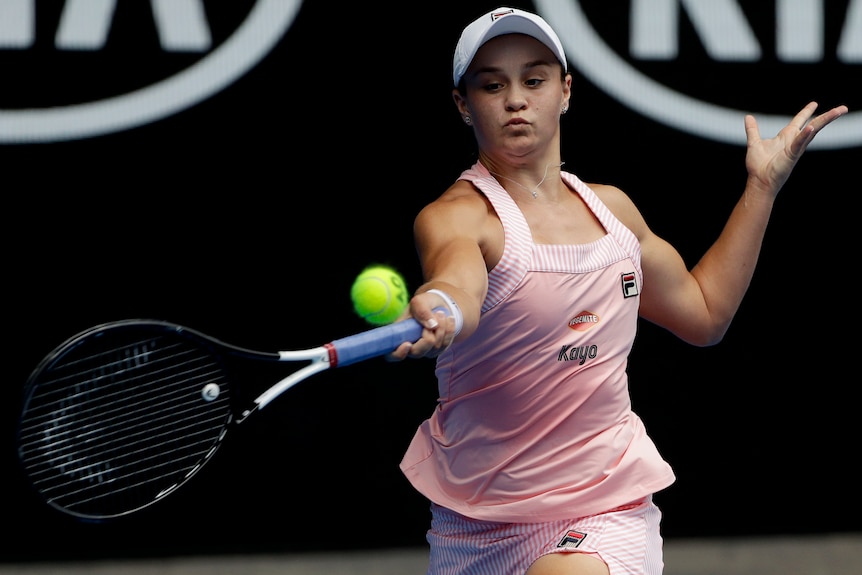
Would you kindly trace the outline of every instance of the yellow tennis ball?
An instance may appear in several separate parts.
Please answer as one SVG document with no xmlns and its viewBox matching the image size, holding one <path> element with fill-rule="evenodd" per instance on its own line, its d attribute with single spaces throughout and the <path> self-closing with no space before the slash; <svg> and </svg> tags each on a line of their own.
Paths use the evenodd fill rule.
<svg viewBox="0 0 862 575">
<path fill-rule="evenodd" d="M 351 288 L 351 297 L 356 313 L 370 323 L 374 325 L 385 325 L 393 322 L 402 314 L 409 302 L 409 296 L 405 280 L 401 274 L 391 267 L 383 265 L 372 265 L 365 268 L 356 278 Z"/>
</svg>

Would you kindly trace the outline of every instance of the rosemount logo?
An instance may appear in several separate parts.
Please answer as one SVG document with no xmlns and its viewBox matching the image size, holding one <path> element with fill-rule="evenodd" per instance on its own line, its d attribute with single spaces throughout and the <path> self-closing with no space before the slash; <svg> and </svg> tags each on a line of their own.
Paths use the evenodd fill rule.
<svg viewBox="0 0 862 575">
<path fill-rule="evenodd" d="M 0 107 L 0 143 L 47 142 L 80 139 L 128 129 L 160 119 L 188 108 L 224 89 L 252 68 L 277 44 L 294 20 L 303 0 L 255 0 L 244 20 L 229 37 L 210 52 L 212 40 L 202 0 L 149 0 L 162 51 L 176 53 L 206 53 L 204 57 L 188 67 L 165 79 L 117 96 L 68 105 L 13 109 Z M 118 0 L 64 0 L 54 39 L 54 51 L 97 51 L 105 44 Z M 37 25 L 36 0 L 0 0 L 0 50 L 27 50 L 34 42 Z"/>
<path fill-rule="evenodd" d="M 758 93 L 769 92 L 770 85 L 744 81 L 733 76 L 732 69 L 751 72 L 771 56 L 770 65 L 781 67 L 783 77 L 793 80 L 787 87 L 776 87 L 762 102 L 807 97 L 816 92 L 814 99 L 832 97 L 837 101 L 820 101 L 822 107 L 846 103 L 852 111 L 836 125 L 814 139 L 809 149 L 835 149 L 862 146 L 862 113 L 860 104 L 843 100 L 858 94 L 857 82 L 862 65 L 862 0 L 835 1 L 821 0 L 779 0 L 767 3 L 757 0 L 747 13 L 738 0 L 630 0 L 628 17 L 620 17 L 617 3 L 570 0 L 534 0 L 537 11 L 556 27 L 570 63 L 595 85 L 630 109 L 668 126 L 699 137 L 744 146 L 746 141 L 741 119 L 747 111 L 756 114 L 763 135 L 778 133 L 792 118 L 771 113 L 766 102 L 751 110 L 738 110 L 704 96 L 720 91 L 744 102 Z M 732 71 L 725 84 L 705 77 L 714 71 L 708 64 L 696 69 L 686 65 L 685 79 L 701 75 L 701 83 L 721 87 L 695 96 L 656 79 L 641 70 L 656 70 L 656 62 L 674 64 L 687 56 L 680 29 L 684 15 L 706 56 L 724 72 Z M 598 20 L 591 20 L 583 7 L 614 5 L 610 18 L 628 25 L 625 33 L 614 32 L 628 41 L 627 50 L 614 50 L 599 32 Z M 821 66 L 832 83 L 828 86 L 804 79 Z M 765 7 L 774 12 L 750 22 L 747 15 Z M 767 49 L 759 38 L 774 38 L 774 49 Z M 794 114 L 806 102 L 791 104 Z"/>
</svg>

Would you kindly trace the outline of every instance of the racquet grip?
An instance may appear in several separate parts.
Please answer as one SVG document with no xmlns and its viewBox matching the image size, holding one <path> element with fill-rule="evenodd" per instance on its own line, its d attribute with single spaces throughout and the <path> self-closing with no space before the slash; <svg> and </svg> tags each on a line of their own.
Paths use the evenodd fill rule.
<svg viewBox="0 0 862 575">
<path fill-rule="evenodd" d="M 413 342 L 420 338 L 423 330 L 422 325 L 412 317 L 405 320 L 379 327 L 360 333 L 334 340 L 329 344 L 330 354 L 330 367 L 337 367 L 345 366 L 389 353 L 393 351 L 404 342 Z M 443 307 L 437 307 L 434 311 L 442 311 L 448 314 L 448 310 Z"/>
</svg>

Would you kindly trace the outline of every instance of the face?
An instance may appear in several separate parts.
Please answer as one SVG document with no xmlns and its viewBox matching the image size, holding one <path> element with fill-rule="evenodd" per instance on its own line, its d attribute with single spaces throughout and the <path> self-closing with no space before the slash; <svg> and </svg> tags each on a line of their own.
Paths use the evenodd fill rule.
<svg viewBox="0 0 862 575">
<path fill-rule="evenodd" d="M 516 155 L 524 155 L 544 145 L 549 145 L 558 140 L 559 120 L 562 108 L 568 106 L 571 83 L 571 76 L 562 79 L 561 65 L 548 48 L 536 39 L 522 34 L 508 34 L 488 40 L 478 51 L 464 76 L 466 87 L 465 95 L 454 89 L 453 97 L 461 115 L 470 117 L 480 149 L 492 153 L 496 151 Z"/>
</svg>

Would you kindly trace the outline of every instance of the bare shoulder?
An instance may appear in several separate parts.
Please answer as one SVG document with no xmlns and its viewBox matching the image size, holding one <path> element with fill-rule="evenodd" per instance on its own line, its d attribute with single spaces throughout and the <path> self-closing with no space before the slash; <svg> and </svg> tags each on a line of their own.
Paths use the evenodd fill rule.
<svg viewBox="0 0 862 575">
<path fill-rule="evenodd" d="M 501 223 L 490 201 L 468 181 L 458 181 L 432 202 L 424 207 L 416 217 L 414 225 L 414 234 L 418 249 L 424 256 L 426 260 L 432 260 L 445 251 L 451 254 L 475 252 L 485 260 L 487 270 L 493 267 L 501 256 L 504 244 L 504 235 Z"/>
<path fill-rule="evenodd" d="M 433 223 L 437 225 L 446 223 L 457 226 L 468 224 L 475 225 L 481 223 L 493 209 L 485 196 L 481 193 L 469 182 L 462 180 L 458 180 L 436 199 L 424 207 L 417 216 L 416 221 L 418 225 Z"/>
<path fill-rule="evenodd" d="M 607 184 L 587 183 L 587 185 L 611 211 L 616 217 L 640 238 L 646 230 L 646 225 L 640 212 L 632 200 L 623 190 L 616 186 Z"/>
<path fill-rule="evenodd" d="M 623 190 L 616 186 L 608 184 L 592 183 L 587 183 L 587 185 L 601 200 L 613 210 L 618 207 L 621 208 L 626 208 L 633 205 L 628 195 Z"/>
</svg>

